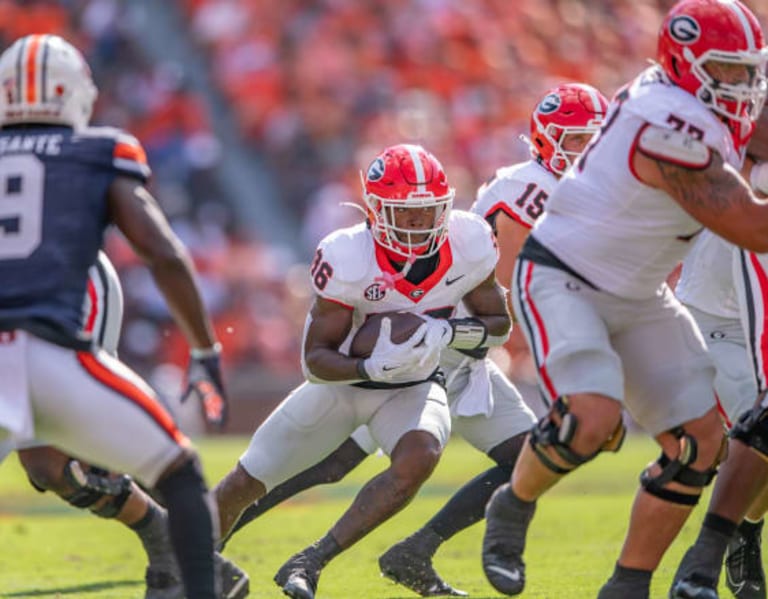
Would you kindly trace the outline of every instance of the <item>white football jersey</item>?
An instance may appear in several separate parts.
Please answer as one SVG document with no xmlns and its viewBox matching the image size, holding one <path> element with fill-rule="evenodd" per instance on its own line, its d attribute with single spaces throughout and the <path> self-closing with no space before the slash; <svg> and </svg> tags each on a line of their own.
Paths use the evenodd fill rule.
<svg viewBox="0 0 768 599">
<path fill-rule="evenodd" d="M 692 95 L 668 82 L 660 69 L 652 66 L 615 97 L 609 108 L 606 123 L 576 165 L 563 178 L 550 196 L 545 213 L 536 223 L 532 235 L 564 263 L 599 288 L 620 297 L 642 299 L 655 295 L 669 273 L 684 257 L 702 226 L 664 192 L 647 186 L 637 179 L 630 167 L 637 137 L 646 124 L 681 130 L 697 138 L 721 155 L 724 160 L 738 169 L 743 159 L 736 151 L 726 126 L 708 109 Z"/>
<path fill-rule="evenodd" d="M 694 307 L 702 311 L 719 317 L 739 319 L 739 305 L 733 277 L 732 265 L 735 246 L 708 230 L 700 234 L 683 262 L 682 271 L 675 292 L 677 296 L 683 303 Z"/>
<path fill-rule="evenodd" d="M 354 335 L 366 318 L 377 313 L 392 311 L 407 311 L 445 318 L 453 316 L 464 295 L 475 288 L 494 271 L 497 259 L 497 251 L 491 228 L 482 218 L 466 211 L 452 210 L 449 217 L 448 236 L 439 251 L 439 261 L 435 271 L 420 283 L 413 284 L 398 275 L 381 246 L 375 243 L 372 235 L 365 223 L 333 232 L 320 242 L 310 274 L 314 290 L 320 297 L 348 307 L 353 310 L 353 323 L 349 335 L 340 348 L 343 353 L 347 351 Z"/>
<path fill-rule="evenodd" d="M 534 159 L 525 162 L 503 167 L 497 170 L 493 179 L 479 187 L 477 198 L 470 210 L 491 222 L 500 211 L 523 226 L 530 229 L 542 214 L 547 200 L 558 181 L 554 174 Z"/>
</svg>

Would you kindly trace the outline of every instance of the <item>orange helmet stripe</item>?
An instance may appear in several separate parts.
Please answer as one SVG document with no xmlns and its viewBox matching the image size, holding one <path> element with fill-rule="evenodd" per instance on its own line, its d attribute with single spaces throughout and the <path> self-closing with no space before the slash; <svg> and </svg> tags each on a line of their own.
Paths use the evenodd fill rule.
<svg viewBox="0 0 768 599">
<path fill-rule="evenodd" d="M 26 63 L 26 99 L 28 103 L 35 103 L 37 100 L 37 86 L 36 82 L 37 74 L 37 60 L 40 44 L 44 36 L 42 35 L 33 35 L 28 44 Z"/>
</svg>

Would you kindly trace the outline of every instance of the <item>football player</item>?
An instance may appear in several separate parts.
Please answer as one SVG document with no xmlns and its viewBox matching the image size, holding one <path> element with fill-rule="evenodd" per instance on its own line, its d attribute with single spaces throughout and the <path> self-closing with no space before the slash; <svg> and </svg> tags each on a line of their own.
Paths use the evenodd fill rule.
<svg viewBox="0 0 768 599">
<path fill-rule="evenodd" d="M 217 594 L 213 544 L 218 529 L 209 508 L 209 497 L 195 450 L 148 385 L 125 365 L 96 345 L 83 318 L 82 301 L 87 289 L 89 267 L 95 263 L 107 226 L 115 224 L 149 267 L 174 316 L 191 344 L 191 372 L 217 391 L 218 416 L 223 416 L 224 397 L 218 359 L 220 348 L 206 314 L 186 250 L 170 228 L 156 202 L 144 185 L 151 173 L 143 149 L 134 137 L 118 129 L 88 127 L 97 91 L 84 58 L 76 48 L 56 35 L 35 34 L 18 39 L 0 55 L 0 169 L 2 201 L 0 224 L 0 328 L 0 432 L 21 443 L 34 438 L 118 472 L 127 473 L 161 494 L 168 510 L 168 526 L 188 598 L 213 599 Z"/>
<path fill-rule="evenodd" d="M 451 349 L 442 352 L 440 363 L 448 381 L 447 392 L 452 418 L 452 429 L 490 457 L 497 465 L 475 477 L 458 490 L 443 508 L 418 531 L 383 554 L 378 562 L 384 575 L 424 596 L 464 595 L 441 578 L 434 569 L 432 558 L 442 543 L 483 518 L 485 506 L 495 488 L 507 481 L 524 437 L 535 421 L 532 413 L 523 403 L 516 389 L 484 352 L 468 354 Z M 587 84 L 565 83 L 548 90 L 532 112 L 529 143 L 531 160 L 499 169 L 492 180 L 481 187 L 471 211 L 485 218 L 494 230 L 500 254 L 496 269 L 497 280 L 504 282 L 511 280 L 512 265 L 528 232 L 542 212 L 547 198 L 560 178 L 583 150 L 604 119 L 608 100 L 598 91 Z M 336 450 L 319 463 L 277 487 L 244 511 L 233 530 L 237 530 L 275 505 L 301 491 L 316 485 L 338 481 L 377 448 L 364 427 L 359 429 Z"/>
<path fill-rule="evenodd" d="M 677 577 L 690 576 L 693 571 L 714 581 L 719 577 L 720 564 L 725 553 L 726 585 L 738 599 L 766 599 L 766 585 L 761 556 L 763 517 L 768 507 L 768 494 L 761 450 L 755 444 L 754 431 L 747 426 L 752 420 L 760 420 L 765 417 L 761 401 L 766 392 L 768 376 L 764 343 L 768 289 L 768 256 L 747 251 L 736 247 L 708 231 L 704 231 L 684 261 L 680 278 L 675 293 L 692 314 L 703 334 L 716 367 L 715 387 L 724 419 L 732 434 L 729 443 L 730 458 L 721 468 L 709 510 L 713 515 L 707 519 L 696 549 L 691 551 Z M 709 528 L 716 515 L 737 521 L 744 516 L 730 541 Z M 720 493 L 721 486 L 732 484 L 732 480 L 753 481 L 756 485 L 739 493 Z M 768 194 L 768 180 L 751 177 L 753 189 L 764 196 Z M 751 174 L 764 167 L 753 164 L 747 153 Z"/>
<path fill-rule="evenodd" d="M 141 541 L 149 560 L 145 575 L 146 588 L 145 599 L 184 599 L 185 594 L 169 537 L 166 511 L 127 475 L 114 474 L 76 459 L 51 446 L 31 441 L 19 444 L 17 451 L 20 462 L 34 488 L 41 492 L 53 491 L 72 506 L 89 510 L 99 517 L 118 520 L 135 532 Z M 118 276 L 106 255 L 99 250 L 97 261 L 90 269 L 83 311 L 85 332 L 90 335 L 96 345 L 116 358 L 123 313 L 123 296 Z M 223 597 L 246 597 L 249 582 L 246 574 L 218 553 L 214 557 L 221 571 Z"/>
<path fill-rule="evenodd" d="M 215 487 L 224 532 L 231 527 L 243 509 L 278 484 L 294 476 L 337 448 L 357 427 L 365 423 L 375 443 L 392 459 L 389 468 L 364 485 L 349 509 L 323 538 L 290 558 L 276 574 L 275 580 L 291 598 L 313 599 L 321 570 L 328 562 L 405 506 L 434 469 L 450 433 L 450 413 L 438 366 L 440 351 L 446 347 L 477 352 L 506 341 L 510 324 L 503 291 L 494 276 L 497 253 L 490 227 L 478 215 L 451 210 L 454 192 L 439 161 L 421 146 L 403 144 L 389 147 L 373 160 L 363 177 L 364 199 L 369 212 L 367 222 L 331 233 L 319 245 L 310 273 L 315 296 L 305 327 L 302 366 L 308 380 L 283 401 L 254 434 L 251 443 L 232 471 Z M 401 345 L 393 344 L 384 325 L 371 355 L 365 359 L 348 356 L 350 341 L 367 316 L 395 310 L 414 312 L 427 317 L 428 323 Z M 468 315 L 455 316 L 462 302 Z"/>
<path fill-rule="evenodd" d="M 664 282 L 668 274 L 690 249 L 690 243 L 705 226 L 732 242 L 756 251 L 768 252 L 768 205 L 757 199 L 738 172 L 765 95 L 763 34 L 753 14 L 739 1 L 683 0 L 669 11 L 659 33 L 658 62 L 615 94 L 602 130 L 550 196 L 546 210 L 525 243 L 514 269 L 512 294 L 515 310 L 536 362 L 541 392 L 551 403 L 550 411 L 533 429 L 513 470 L 511 482 L 498 488 L 487 507 L 483 554 L 484 572 L 493 586 L 503 594 L 518 595 L 526 585 L 523 556 L 527 533 L 538 499 L 565 475 L 615 446 L 623 434 L 622 407 L 660 444 L 662 455 L 642 473 L 625 541 L 612 575 L 599 592 L 599 599 L 648 599 L 652 574 L 715 473 L 725 451 L 724 435 L 713 392 L 714 368 L 697 325 Z"/>
</svg>

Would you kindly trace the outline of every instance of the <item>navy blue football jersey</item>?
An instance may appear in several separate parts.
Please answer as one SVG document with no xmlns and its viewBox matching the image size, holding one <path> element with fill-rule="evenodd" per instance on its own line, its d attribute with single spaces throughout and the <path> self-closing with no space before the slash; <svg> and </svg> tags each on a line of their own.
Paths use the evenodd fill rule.
<svg viewBox="0 0 768 599">
<path fill-rule="evenodd" d="M 60 345 L 82 349 L 91 345 L 87 333 L 83 333 L 83 300 L 86 289 L 89 268 L 96 260 L 108 222 L 107 191 L 114 178 L 121 175 L 132 177 L 144 183 L 150 175 L 145 153 L 136 138 L 118 129 L 94 127 L 78 131 L 59 126 L 16 126 L 0 129 L 0 330 L 24 329 Z"/>
</svg>

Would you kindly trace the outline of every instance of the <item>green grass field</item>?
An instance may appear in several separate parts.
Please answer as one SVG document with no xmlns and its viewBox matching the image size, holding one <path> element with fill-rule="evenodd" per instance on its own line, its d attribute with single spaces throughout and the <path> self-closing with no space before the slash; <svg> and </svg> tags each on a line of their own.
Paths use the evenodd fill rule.
<svg viewBox="0 0 768 599">
<path fill-rule="evenodd" d="M 105 521 L 68 506 L 49 493 L 40 495 L 29 487 L 14 455 L 0 465 L 0 597 L 24 598 L 39 597 L 134 598 L 143 597 L 144 554 L 135 535 L 114 521 Z M 594 598 L 605 579 L 610 575 L 623 538 L 638 474 L 645 464 L 656 457 L 657 450 L 650 440 L 636 436 L 628 438 L 620 454 L 605 454 L 564 481 L 541 501 L 530 532 L 526 557 L 528 582 L 523 598 L 556 599 Z M 315 488 L 273 510 L 253 523 L 232 540 L 225 552 L 251 575 L 251 598 L 283 597 L 271 578 L 280 565 L 294 552 L 320 537 L 343 511 L 364 481 L 385 466 L 385 458 L 372 457 L 339 484 Z M 423 524 L 455 489 L 491 464 L 488 459 L 457 438 L 450 443 L 437 471 L 410 506 L 330 564 L 320 578 L 319 599 L 392 599 L 416 596 L 380 576 L 377 565 L 378 554 Z M 442 546 L 436 557 L 436 568 L 448 581 L 477 598 L 498 596 L 486 581 L 479 562 L 483 524 L 478 524 Z M 198 441 L 211 487 L 236 462 L 247 438 L 207 438 Z M 664 598 L 680 556 L 694 537 L 705 509 L 701 503 L 655 575 L 652 598 Z"/>
</svg>

